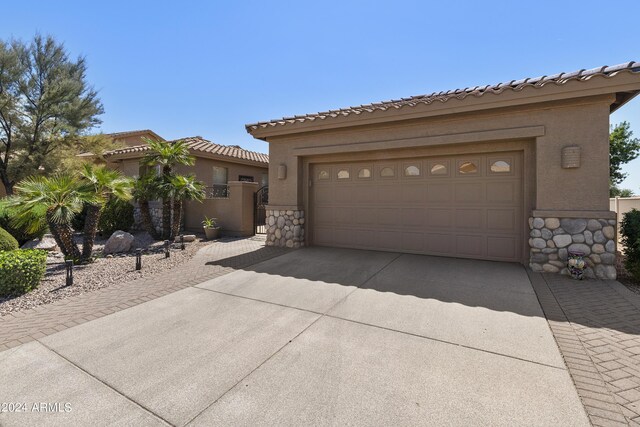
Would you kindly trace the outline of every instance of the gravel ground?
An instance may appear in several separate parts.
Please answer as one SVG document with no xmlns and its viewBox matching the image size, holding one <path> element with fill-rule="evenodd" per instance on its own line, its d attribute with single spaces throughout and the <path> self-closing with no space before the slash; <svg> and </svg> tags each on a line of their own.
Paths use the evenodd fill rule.
<svg viewBox="0 0 640 427">
<path fill-rule="evenodd" d="M 616 266 L 618 275 L 617 280 L 624 285 L 630 290 L 637 294 L 640 294 L 640 283 L 633 278 L 626 270 L 624 267 L 624 255 L 619 252 L 618 251 L 616 260 L 617 260 Z"/>
<path fill-rule="evenodd" d="M 90 292 L 113 285 L 151 276 L 184 263 L 194 256 L 199 249 L 210 244 L 200 236 L 193 242 L 185 243 L 186 249 L 182 251 L 179 243 L 172 244 L 171 256 L 167 259 L 164 255 L 163 242 L 153 241 L 147 233 L 136 233 L 135 237 L 134 248 L 143 248 L 142 263 L 142 271 L 135 271 L 135 253 L 114 254 L 113 257 L 105 258 L 102 252 L 106 240 L 102 239 L 97 240 L 94 246 L 94 255 L 99 256 L 92 264 L 74 266 L 74 285 L 69 287 L 65 287 L 66 275 L 62 255 L 48 257 L 46 273 L 39 287 L 29 293 L 9 299 L 0 298 L 0 316 L 32 308 L 66 298 Z"/>
</svg>

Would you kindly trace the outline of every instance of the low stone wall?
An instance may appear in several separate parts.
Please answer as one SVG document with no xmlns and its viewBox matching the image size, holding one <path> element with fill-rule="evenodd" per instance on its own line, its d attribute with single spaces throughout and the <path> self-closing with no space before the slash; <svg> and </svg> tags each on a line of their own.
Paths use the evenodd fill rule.
<svg viewBox="0 0 640 427">
<path fill-rule="evenodd" d="M 533 271 L 554 273 L 569 274 L 566 265 L 569 252 L 582 252 L 588 267 L 585 270 L 585 276 L 590 278 L 609 279 L 616 279 L 616 273 L 615 263 L 616 253 L 615 233 L 616 221 L 607 219 L 549 218 L 533 217 L 529 219 L 530 235 L 529 243 L 530 249 L 530 267 Z"/>
<path fill-rule="evenodd" d="M 304 246 L 304 227 L 305 219 L 303 210 L 277 210 L 267 209 L 266 214 L 267 235 L 266 246 L 273 246 L 295 248 Z"/>
</svg>

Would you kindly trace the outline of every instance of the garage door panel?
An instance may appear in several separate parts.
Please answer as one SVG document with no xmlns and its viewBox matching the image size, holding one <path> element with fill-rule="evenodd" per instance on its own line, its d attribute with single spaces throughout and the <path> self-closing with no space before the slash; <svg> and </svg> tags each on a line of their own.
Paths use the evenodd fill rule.
<svg viewBox="0 0 640 427">
<path fill-rule="evenodd" d="M 401 224 L 403 228 L 411 227 L 409 228 L 420 227 L 423 225 L 425 217 L 425 210 L 421 208 L 406 208 L 402 209 Z"/>
<path fill-rule="evenodd" d="M 365 165 L 369 171 L 364 178 L 358 178 L 358 172 L 363 164 L 341 164 L 312 166 L 313 185 L 310 191 L 310 211 L 309 222 L 311 243 L 316 245 L 349 247 L 510 261 L 519 261 L 524 234 L 522 175 L 520 155 L 516 153 L 486 155 L 475 154 L 470 157 L 458 156 L 432 158 L 376 161 Z M 326 180 L 319 180 L 321 169 L 336 172 L 348 166 L 351 172 L 349 179 L 338 179 L 336 175 Z M 508 159 L 512 167 L 508 173 L 490 170 L 495 158 Z M 456 169 L 470 159 L 478 166 L 475 172 L 461 173 Z M 414 164 L 421 165 L 420 175 L 404 176 L 406 168 Z M 447 166 L 432 171 L 436 163 Z"/>
<path fill-rule="evenodd" d="M 477 235 L 455 235 L 456 249 L 456 254 L 477 258 L 481 258 L 485 256 L 485 237 Z"/>
<path fill-rule="evenodd" d="M 506 208 L 504 209 L 487 209 L 487 228 L 490 230 L 495 230 L 511 232 L 515 233 L 516 231 L 517 217 L 519 213 L 517 208 Z"/>
<path fill-rule="evenodd" d="M 399 208 L 380 208 L 377 210 L 378 214 L 378 225 L 382 226 L 399 227 L 399 219 L 401 211 Z"/>
<path fill-rule="evenodd" d="M 456 228 L 461 229 L 473 229 L 479 231 L 484 228 L 484 223 L 483 219 L 484 211 L 483 209 L 456 209 L 455 214 L 455 224 Z"/>
<path fill-rule="evenodd" d="M 443 202 L 451 202 L 453 198 L 453 183 L 437 182 L 435 183 L 426 183 L 426 202 L 432 203 Z"/>
<path fill-rule="evenodd" d="M 510 237 L 506 236 L 504 237 L 489 236 L 487 239 L 487 256 L 491 258 L 502 259 L 510 259 L 514 261 L 518 261 L 514 256 L 515 251 L 516 252 L 518 240 L 514 237 Z"/>
<path fill-rule="evenodd" d="M 450 228 L 453 224 L 453 209 L 441 208 L 442 209 L 433 208 L 431 209 L 427 208 L 427 225 L 431 228 Z"/>
<path fill-rule="evenodd" d="M 503 203 L 512 204 L 516 202 L 520 199 L 519 182 L 515 181 L 494 181 L 486 183 L 486 188 L 487 194 L 486 198 L 489 203 Z"/>
<path fill-rule="evenodd" d="M 482 202 L 485 197 L 484 192 L 484 183 L 478 182 L 472 182 L 459 182 L 455 183 L 455 203 L 463 203 L 465 204 Z"/>
</svg>

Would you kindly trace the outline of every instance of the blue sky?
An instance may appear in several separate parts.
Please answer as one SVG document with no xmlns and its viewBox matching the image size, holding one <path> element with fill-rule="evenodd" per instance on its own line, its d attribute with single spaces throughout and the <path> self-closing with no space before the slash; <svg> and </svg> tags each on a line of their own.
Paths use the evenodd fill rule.
<svg viewBox="0 0 640 427">
<path fill-rule="evenodd" d="M 66 1 L 46 2 L 25 0 L 3 4 L 0 38 L 30 39 L 35 33 L 50 34 L 64 42 L 72 55 L 86 55 L 89 66 L 88 78 L 99 91 L 105 108 L 102 130 L 108 132 L 149 128 L 168 139 L 198 135 L 222 144 L 238 144 L 249 149 L 266 152 L 268 144 L 252 139 L 243 129 L 246 123 L 444 90 L 636 60 L 640 60 L 640 34 L 637 30 L 640 1 L 515 2 L 509 1 L 334 1 L 312 2 L 276 1 L 183 1 L 112 1 L 106 2 Z M 612 116 L 612 123 L 629 120 L 636 135 L 640 137 L 640 99 L 635 99 Z M 640 158 L 625 167 L 631 175 L 623 185 L 640 194 Z"/>
</svg>

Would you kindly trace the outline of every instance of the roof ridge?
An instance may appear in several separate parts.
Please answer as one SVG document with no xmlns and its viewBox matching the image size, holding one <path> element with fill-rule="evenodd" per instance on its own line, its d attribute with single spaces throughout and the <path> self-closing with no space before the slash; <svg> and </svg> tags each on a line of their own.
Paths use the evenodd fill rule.
<svg viewBox="0 0 640 427">
<path fill-rule="evenodd" d="M 622 72 L 640 73 L 640 62 L 631 61 L 613 66 L 602 66 L 589 69 L 582 69 L 571 72 L 564 72 L 536 77 L 530 77 L 498 83 L 492 85 L 476 86 L 430 93 L 386 101 L 382 101 L 337 109 L 302 115 L 288 116 L 268 121 L 262 121 L 245 125 L 246 130 L 250 133 L 260 128 L 279 126 L 318 119 L 324 120 L 330 117 L 347 116 L 351 114 L 371 113 L 377 110 L 385 111 L 390 108 L 398 109 L 407 106 L 414 106 L 420 104 L 430 104 L 438 101 L 443 103 L 453 98 L 462 100 L 471 95 L 479 97 L 487 93 L 501 94 L 508 89 L 518 92 L 528 87 L 540 88 L 549 84 L 563 85 L 572 80 L 586 81 L 596 76 L 610 78 Z"/>
</svg>

